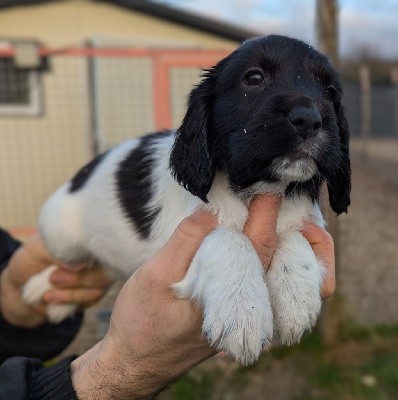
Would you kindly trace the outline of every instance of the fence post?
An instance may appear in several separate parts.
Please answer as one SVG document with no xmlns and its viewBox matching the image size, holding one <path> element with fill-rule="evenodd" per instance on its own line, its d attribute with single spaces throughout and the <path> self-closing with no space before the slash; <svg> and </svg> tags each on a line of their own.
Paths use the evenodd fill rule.
<svg viewBox="0 0 398 400">
<path fill-rule="evenodd" d="M 316 28 L 317 42 L 319 49 L 329 57 L 333 65 L 337 66 L 339 61 L 338 52 L 338 5 L 336 0 L 316 0 L 316 18 L 315 22 Z"/>
<path fill-rule="evenodd" d="M 316 31 L 318 46 L 320 50 L 328 56 L 335 67 L 338 67 L 339 62 L 338 51 L 338 5 L 337 0 L 316 0 Z M 341 322 L 341 301 L 337 288 L 334 296 L 330 299 L 324 301 L 323 307 L 318 326 L 324 342 L 331 345 L 338 338 Z M 335 245 L 336 269 L 336 280 L 339 281 L 340 269 L 340 233 L 339 222 L 329 205 L 327 190 L 324 187 L 322 192 L 321 201 L 322 210 L 326 218 L 328 231 L 332 235 Z"/>
<path fill-rule="evenodd" d="M 395 68 L 392 68 L 390 73 L 391 79 L 392 82 L 395 87 L 395 132 L 397 139 L 398 137 L 398 67 L 393 67 Z"/>
<path fill-rule="evenodd" d="M 99 132 L 99 124 L 98 107 L 96 73 L 96 62 L 94 57 L 88 54 L 86 55 L 87 75 L 88 92 L 89 112 L 89 119 L 90 135 L 91 145 L 93 156 L 97 156 L 104 151 L 103 144 Z M 85 49 L 91 50 L 96 47 L 91 40 L 87 40 L 85 44 Z"/>
<path fill-rule="evenodd" d="M 368 65 L 362 64 L 359 70 L 360 85 L 361 91 L 361 128 L 362 150 L 362 157 L 364 161 L 367 161 L 369 154 L 369 141 L 370 133 L 371 111 L 371 88 L 370 69 Z"/>
</svg>

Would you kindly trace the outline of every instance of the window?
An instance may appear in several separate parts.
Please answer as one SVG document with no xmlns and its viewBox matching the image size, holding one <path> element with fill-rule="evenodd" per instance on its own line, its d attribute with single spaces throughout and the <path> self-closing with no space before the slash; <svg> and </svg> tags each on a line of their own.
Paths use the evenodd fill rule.
<svg viewBox="0 0 398 400">
<path fill-rule="evenodd" d="M 37 68 L 22 67 L 17 65 L 15 57 L 2 55 L 0 51 L 0 116 L 19 116 L 23 115 L 30 116 L 36 116 L 41 114 L 42 103 L 40 85 L 40 73 Z M 6 48 L 2 42 L 1 50 L 13 48 L 8 45 Z"/>
</svg>

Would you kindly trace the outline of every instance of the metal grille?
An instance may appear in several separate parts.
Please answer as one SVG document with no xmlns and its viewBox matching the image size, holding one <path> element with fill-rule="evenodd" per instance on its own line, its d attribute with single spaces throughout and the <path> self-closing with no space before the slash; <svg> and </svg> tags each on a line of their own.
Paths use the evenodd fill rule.
<svg viewBox="0 0 398 400">
<path fill-rule="evenodd" d="M 0 104 L 28 104 L 30 99 L 29 92 L 30 92 L 29 75 L 29 71 L 16 68 L 12 58 L 2 58 L 0 61 Z"/>
</svg>

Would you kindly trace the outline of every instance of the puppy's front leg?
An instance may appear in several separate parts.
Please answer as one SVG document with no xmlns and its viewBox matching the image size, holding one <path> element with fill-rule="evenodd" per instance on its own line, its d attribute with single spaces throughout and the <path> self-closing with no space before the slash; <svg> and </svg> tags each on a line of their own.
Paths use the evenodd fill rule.
<svg viewBox="0 0 398 400">
<path fill-rule="evenodd" d="M 274 336 L 279 343 L 290 345 L 300 341 L 301 337 L 306 330 L 310 330 L 315 324 L 321 308 L 320 292 L 324 269 L 322 263 L 317 260 L 311 246 L 299 231 L 291 231 L 280 234 L 278 238 L 278 246 L 273 256 L 272 262 L 266 276 L 274 317 Z"/>
<path fill-rule="evenodd" d="M 258 358 L 263 347 L 271 341 L 273 332 L 272 315 L 262 264 L 249 239 L 241 233 L 230 228 L 220 227 L 206 237 L 194 258 L 186 276 L 181 282 L 172 285 L 178 296 L 182 298 L 190 298 L 202 303 L 204 315 L 203 331 L 210 343 L 219 349 L 227 352 L 244 365 L 252 363 Z"/>
</svg>

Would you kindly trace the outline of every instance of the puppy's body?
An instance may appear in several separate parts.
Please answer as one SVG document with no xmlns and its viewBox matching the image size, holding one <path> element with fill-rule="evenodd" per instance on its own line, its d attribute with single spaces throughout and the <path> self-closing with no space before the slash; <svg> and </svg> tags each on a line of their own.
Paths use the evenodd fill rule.
<svg viewBox="0 0 398 400">
<path fill-rule="evenodd" d="M 320 290 L 323 267 L 299 231 L 304 221 L 310 220 L 320 225 L 324 224 L 317 204 L 321 182 L 327 180 L 332 208 L 338 213 L 345 211 L 349 203 L 350 173 L 348 154 L 348 132 L 339 96 L 341 91 L 336 75 L 324 57 L 303 43 L 292 39 L 273 36 L 249 41 L 209 71 L 200 85 L 192 91 L 187 113 L 178 131 L 158 134 L 131 140 L 97 158 L 54 194 L 43 208 L 39 222 L 40 230 L 52 254 L 67 263 L 92 257 L 111 270 L 128 276 L 166 242 L 180 221 L 202 206 L 217 215 L 220 226 L 206 238 L 197 253 L 184 280 L 173 286 L 181 297 L 196 299 L 204 306 L 203 331 L 211 343 L 228 352 L 243 363 L 251 363 L 257 358 L 263 346 L 274 338 L 288 344 L 298 341 L 305 330 L 313 326 L 320 309 Z M 250 201 L 256 193 L 279 193 L 283 198 L 277 226 L 278 246 L 268 273 L 264 276 L 262 265 L 250 242 L 242 233 Z M 25 287 L 25 297 L 31 302 L 39 296 L 40 276 Z M 49 311 L 50 319 L 59 320 L 72 311 L 50 306 Z"/>
<path fill-rule="evenodd" d="M 60 259 L 75 262 L 93 257 L 107 267 L 111 273 L 117 273 L 125 278 L 130 276 L 132 272 L 163 246 L 182 219 L 190 215 L 199 207 L 203 207 L 217 215 L 220 225 L 236 229 L 242 231 L 248 213 L 247 206 L 252 196 L 242 199 L 232 191 L 225 175 L 221 172 L 217 174 L 209 194 L 207 204 L 189 193 L 175 181 L 168 166 L 168 162 L 174 141 L 174 132 L 166 132 L 127 141 L 101 156 L 101 162 L 91 167 L 85 167 L 72 180 L 61 187 L 50 197 L 39 218 L 39 228 L 48 246 Z M 323 222 L 318 207 L 308 199 L 292 197 L 283 199 L 278 225 L 278 232 L 291 228 L 300 229 L 304 220 L 311 220 L 322 226 Z M 259 193 L 285 194 L 287 184 L 263 184 L 255 191 Z M 139 176 L 130 187 L 122 184 L 129 179 L 130 171 Z M 104 191 L 105 187 L 117 189 Z M 148 201 L 142 202 L 142 197 Z"/>
</svg>

